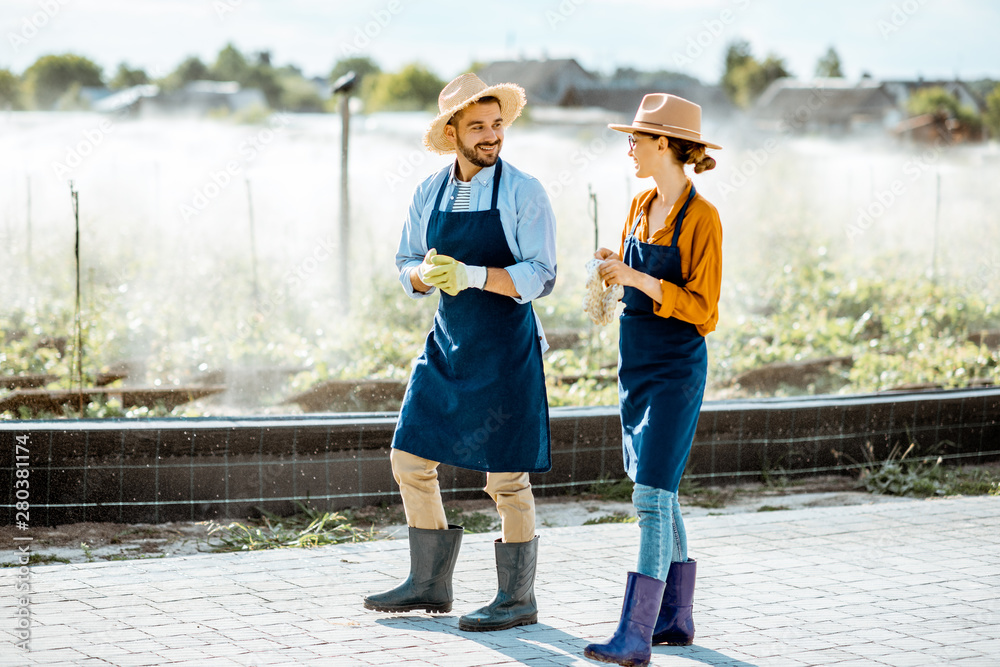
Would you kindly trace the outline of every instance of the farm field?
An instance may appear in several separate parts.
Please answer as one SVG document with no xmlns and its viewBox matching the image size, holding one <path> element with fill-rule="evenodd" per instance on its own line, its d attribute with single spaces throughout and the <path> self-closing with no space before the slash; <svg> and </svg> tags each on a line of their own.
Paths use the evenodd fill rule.
<svg viewBox="0 0 1000 667">
<path fill-rule="evenodd" d="M 410 301 L 398 286 L 393 261 L 399 230 L 414 186 L 448 160 L 424 152 L 420 144 L 426 113 L 389 113 L 354 117 L 350 163 L 351 209 L 350 286 L 339 285 L 338 244 L 340 157 L 339 117 L 323 115 L 276 115 L 245 123 L 229 117 L 211 120 L 129 120 L 84 113 L 5 113 L 0 122 L 0 375 L 42 374 L 49 389 L 70 389 L 75 350 L 76 273 L 70 180 L 79 197 L 81 364 L 86 386 L 94 385 L 100 373 L 119 373 L 106 396 L 96 394 L 82 413 L 89 417 L 295 413 L 305 408 L 289 399 L 331 380 L 405 381 L 433 317 L 435 300 Z M 694 178 L 697 189 L 720 209 L 724 230 L 724 282 L 719 330 L 709 337 L 710 374 L 707 398 L 863 392 L 918 386 L 953 387 L 995 383 L 1000 376 L 1000 193 L 1000 146 L 903 145 L 862 137 L 839 141 L 811 136 L 761 135 L 736 119 L 707 128 L 725 148 L 716 154 L 720 167 Z M 554 294 L 534 304 L 556 347 L 546 357 L 551 405 L 615 404 L 616 327 L 595 327 L 580 310 L 585 264 L 594 249 L 596 211 L 599 244 L 616 248 L 630 197 L 652 184 L 633 178 L 624 138 L 603 128 L 608 118 L 538 115 L 509 129 L 502 157 L 539 178 L 549 192 L 558 219 L 559 279 Z M 178 405 L 127 406 L 111 392 L 117 387 L 216 387 L 217 394 Z M 79 411 L 7 410 L 3 418 L 80 415 Z"/>
</svg>

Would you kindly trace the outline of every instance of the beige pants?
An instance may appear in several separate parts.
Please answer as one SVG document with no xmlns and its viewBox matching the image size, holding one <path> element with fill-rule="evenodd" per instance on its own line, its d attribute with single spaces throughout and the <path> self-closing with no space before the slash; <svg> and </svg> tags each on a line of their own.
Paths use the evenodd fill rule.
<svg viewBox="0 0 1000 667">
<path fill-rule="evenodd" d="M 438 463 L 392 448 L 390 456 L 394 478 L 399 485 L 408 526 L 416 528 L 440 530 L 447 529 L 448 525 L 440 492 L 437 471 Z M 527 473 L 487 473 L 487 482 L 484 489 L 495 502 L 502 522 L 503 542 L 518 543 L 528 542 L 535 538 L 535 508 L 529 480 Z"/>
</svg>

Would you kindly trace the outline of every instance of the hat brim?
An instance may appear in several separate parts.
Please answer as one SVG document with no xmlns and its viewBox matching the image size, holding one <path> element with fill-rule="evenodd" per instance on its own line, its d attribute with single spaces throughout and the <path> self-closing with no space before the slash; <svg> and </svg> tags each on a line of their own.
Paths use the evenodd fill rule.
<svg viewBox="0 0 1000 667">
<path fill-rule="evenodd" d="M 423 143 L 429 151 L 440 154 L 454 153 L 456 149 L 455 145 L 444 136 L 444 128 L 450 119 L 458 112 L 477 102 L 484 97 L 496 97 L 499 101 L 503 127 L 507 128 L 519 117 L 526 103 L 525 90 L 516 84 L 504 83 L 491 86 L 479 92 L 459 106 L 441 113 L 432 120 L 424 136 Z"/>
<path fill-rule="evenodd" d="M 712 149 L 720 149 L 723 147 L 707 141 L 696 134 L 682 129 L 673 130 L 641 126 L 633 124 L 631 125 L 611 124 L 607 125 L 610 129 L 629 134 L 636 132 L 640 132 L 653 135 L 672 137 L 698 143 Z"/>
</svg>

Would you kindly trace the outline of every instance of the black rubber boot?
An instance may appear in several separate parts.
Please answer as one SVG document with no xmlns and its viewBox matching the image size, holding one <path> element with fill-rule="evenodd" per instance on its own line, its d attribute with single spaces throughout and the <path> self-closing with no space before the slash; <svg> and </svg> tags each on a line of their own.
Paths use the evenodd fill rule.
<svg viewBox="0 0 1000 667">
<path fill-rule="evenodd" d="M 367 596 L 364 600 L 364 608 L 386 612 L 401 612 L 422 609 L 434 613 L 445 613 L 451 610 L 454 598 L 452 579 L 460 548 L 463 532 L 462 526 L 449 525 L 448 530 L 436 530 L 409 528 L 410 574 L 404 583 L 388 592 Z"/>
<path fill-rule="evenodd" d="M 459 629 L 466 631 L 495 631 L 537 623 L 537 605 L 533 589 L 537 560 L 538 536 L 525 543 L 505 543 L 500 539 L 495 540 L 495 550 L 498 580 L 498 590 L 492 602 L 474 612 L 459 618 Z"/>
</svg>

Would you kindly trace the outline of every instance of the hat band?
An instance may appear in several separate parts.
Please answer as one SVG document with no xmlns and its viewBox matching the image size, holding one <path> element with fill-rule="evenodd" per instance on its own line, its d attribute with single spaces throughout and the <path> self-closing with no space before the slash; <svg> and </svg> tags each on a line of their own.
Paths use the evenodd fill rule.
<svg viewBox="0 0 1000 667">
<path fill-rule="evenodd" d="M 685 128 L 675 126 L 640 120 L 633 120 L 633 126 L 656 126 L 649 129 L 660 129 L 677 133 L 692 137 L 701 142 L 701 136 L 700 132 L 695 131 Z"/>
</svg>

